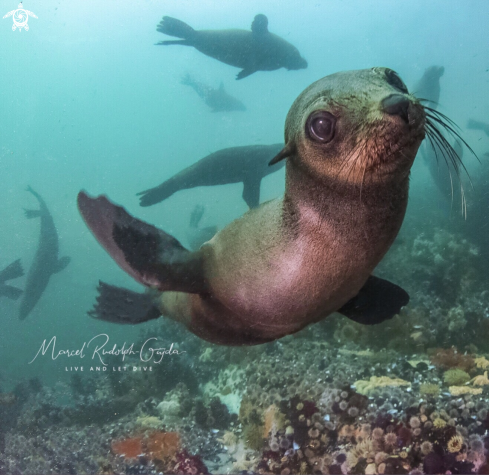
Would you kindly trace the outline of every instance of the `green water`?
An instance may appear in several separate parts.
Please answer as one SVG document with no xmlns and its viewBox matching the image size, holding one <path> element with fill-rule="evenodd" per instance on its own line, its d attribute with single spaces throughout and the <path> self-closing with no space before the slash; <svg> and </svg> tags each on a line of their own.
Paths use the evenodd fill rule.
<svg viewBox="0 0 489 475">
<path fill-rule="evenodd" d="M 28 20 L 29 31 L 12 31 L 12 16 L 0 20 L 0 269 L 20 258 L 26 273 L 33 262 L 39 239 L 39 220 L 25 220 L 23 209 L 37 209 L 38 203 L 25 189 L 30 185 L 44 198 L 57 227 L 61 256 L 71 256 L 69 267 L 52 277 L 39 302 L 25 321 L 17 318 L 19 302 L 0 297 L 0 392 L 9 393 L 32 378 L 38 378 L 59 405 L 76 406 L 71 367 L 92 364 L 90 351 L 85 358 L 47 355 L 35 358 L 42 343 L 56 336 L 57 349 L 76 350 L 96 335 L 105 334 L 119 347 L 156 335 L 167 348 L 172 342 L 185 353 L 176 370 L 124 381 L 124 393 L 144 384 L 160 388 L 158 395 L 145 391 L 138 403 L 152 396 L 161 402 L 180 380 L 192 388 L 190 400 L 218 395 L 231 412 L 238 412 L 244 394 L 256 405 L 260 395 L 250 396 L 251 375 L 263 363 L 267 378 L 290 368 L 269 366 L 268 354 L 288 362 L 286 354 L 307 354 L 319 372 L 336 363 L 333 355 L 340 349 L 381 353 L 375 373 L 345 355 L 345 383 L 396 372 L 386 362 L 411 359 L 428 360 L 429 349 L 455 347 L 458 352 L 480 357 L 489 352 L 485 337 L 489 335 L 487 289 L 487 180 L 486 165 L 489 139 L 483 131 L 465 127 L 470 118 L 489 123 L 487 0 L 462 1 L 377 0 L 295 2 L 291 0 L 259 2 L 196 0 L 95 2 L 91 0 L 25 2 L 22 7 L 38 16 Z M 120 269 L 90 234 L 76 208 L 76 195 L 82 189 L 94 195 L 104 194 L 142 220 L 158 226 L 187 246 L 189 219 L 196 204 L 206 207 L 201 225 L 221 228 L 248 211 L 240 183 L 182 190 L 156 206 L 141 208 L 135 193 L 155 186 L 212 152 L 228 147 L 283 143 L 285 116 L 296 97 L 311 83 L 334 72 L 383 66 L 396 70 L 411 91 L 426 69 L 433 65 L 444 66 L 438 110 L 452 119 L 480 161 L 465 147 L 464 162 L 472 181 L 462 172 L 468 210 L 466 218 L 459 207 L 460 185 L 455 178 L 453 199 L 442 196 L 422 157 L 417 158 L 412 172 L 409 205 L 400 237 L 379 267 L 379 274 L 405 287 L 412 297 L 405 322 L 395 320 L 376 329 L 361 330 L 337 316 L 282 342 L 248 350 L 228 350 L 204 343 L 176 324 L 161 319 L 139 325 L 116 325 L 89 318 L 99 280 L 141 292 L 142 288 Z M 198 29 L 249 28 L 256 13 L 267 14 L 270 30 L 294 45 L 308 62 L 308 69 L 259 71 L 242 80 L 234 80 L 239 69 L 210 58 L 190 47 L 154 45 L 159 41 L 171 39 L 155 30 L 163 15 L 175 17 Z M 246 111 L 213 112 L 195 92 L 180 82 L 187 72 L 214 89 L 223 83 L 228 93 L 246 104 Z M 279 197 L 284 190 L 284 169 L 262 179 L 260 202 Z M 41 426 L 20 424 L 8 419 L 0 434 L 35 435 Z M 306 379 L 317 404 L 325 387 L 313 388 L 314 372 L 292 384 L 304 400 Z M 102 469 L 81 461 L 72 473 L 104 473 Z M 108 375 L 79 374 L 103 390 Z M 278 382 L 279 401 L 290 400 L 295 392 L 279 393 L 290 384 L 285 377 Z M 323 342 L 329 347 L 322 365 L 315 347 Z M 238 372 L 239 384 L 226 382 L 225 370 Z M 3 15 L 17 8 L 16 2 L 2 2 Z M 192 454 L 200 452 L 190 437 L 185 448 Z M 174 421 L 166 421 L 166 431 L 178 426 L 179 414 Z M 250 421 L 232 422 L 245 433 Z M 0 473 L 19 473 L 6 468 L 16 465 L 0 464 Z M 10 282 L 23 289 L 26 276 Z M 133 421 L 151 411 L 130 413 Z M 210 432 L 214 424 L 204 424 L 202 432 Z M 80 431 L 81 442 L 93 436 Z M 484 372 L 472 367 L 471 378 Z M 35 473 L 36 467 L 24 468 L 25 473 Z M 389 358 L 381 350 L 397 352 Z M 274 401 L 261 397 L 266 407 Z M 189 378 L 186 370 L 199 374 Z M 304 473 L 313 473 L 310 464 Z"/>
</svg>

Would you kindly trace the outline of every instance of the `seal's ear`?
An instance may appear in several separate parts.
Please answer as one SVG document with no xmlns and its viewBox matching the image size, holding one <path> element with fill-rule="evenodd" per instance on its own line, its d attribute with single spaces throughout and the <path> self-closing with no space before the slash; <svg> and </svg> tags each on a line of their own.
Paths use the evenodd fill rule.
<svg viewBox="0 0 489 475">
<path fill-rule="evenodd" d="M 269 162 L 268 166 L 271 166 L 288 157 L 294 153 L 295 153 L 296 147 L 295 149 L 295 144 L 291 143 L 289 143 L 285 145 L 285 147 Z"/>
<path fill-rule="evenodd" d="M 263 34 L 264 33 L 268 33 L 268 20 L 266 16 L 262 14 L 257 14 L 254 19 L 251 26 L 251 29 L 253 33 Z"/>
</svg>

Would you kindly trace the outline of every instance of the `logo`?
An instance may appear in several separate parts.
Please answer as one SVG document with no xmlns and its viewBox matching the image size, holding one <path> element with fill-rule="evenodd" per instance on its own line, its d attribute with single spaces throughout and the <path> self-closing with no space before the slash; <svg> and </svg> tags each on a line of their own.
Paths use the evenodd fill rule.
<svg viewBox="0 0 489 475">
<path fill-rule="evenodd" d="M 13 21 L 12 30 L 15 31 L 18 27 L 20 32 L 23 28 L 27 31 L 29 30 L 28 21 L 29 15 L 37 19 L 38 17 L 32 12 L 24 9 L 22 2 L 19 4 L 17 9 L 9 12 L 3 16 L 4 19 L 8 17 L 13 16 Z"/>
</svg>

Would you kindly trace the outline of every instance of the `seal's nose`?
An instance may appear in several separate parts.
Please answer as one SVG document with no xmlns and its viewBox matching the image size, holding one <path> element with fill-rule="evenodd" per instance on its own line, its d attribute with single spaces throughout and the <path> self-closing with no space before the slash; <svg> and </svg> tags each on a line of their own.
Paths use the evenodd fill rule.
<svg viewBox="0 0 489 475">
<path fill-rule="evenodd" d="M 409 98 L 404 95 L 398 94 L 393 94 L 382 100 L 382 107 L 383 111 L 391 115 L 398 115 L 407 123 L 409 122 L 409 118 L 408 113 L 410 102 Z"/>
</svg>

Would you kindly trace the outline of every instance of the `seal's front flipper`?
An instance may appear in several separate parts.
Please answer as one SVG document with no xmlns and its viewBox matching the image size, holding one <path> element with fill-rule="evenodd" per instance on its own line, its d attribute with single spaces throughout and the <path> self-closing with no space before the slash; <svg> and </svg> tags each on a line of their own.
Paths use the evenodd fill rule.
<svg viewBox="0 0 489 475">
<path fill-rule="evenodd" d="M 256 70 L 252 69 L 244 69 L 238 73 L 236 77 L 236 80 L 239 80 L 247 77 L 256 72 Z"/>
<path fill-rule="evenodd" d="M 170 179 L 153 188 L 142 191 L 137 193 L 137 196 L 140 196 L 140 206 L 145 207 L 151 206 L 164 200 L 171 196 L 174 192 L 178 191 L 178 187 L 175 186 L 174 180 Z"/>
<path fill-rule="evenodd" d="M 255 208 L 259 206 L 260 192 L 261 178 L 245 178 L 243 181 L 243 192 L 242 196 L 245 202 L 246 202 L 250 209 Z"/>
<path fill-rule="evenodd" d="M 78 208 L 83 218 L 95 237 L 122 269 L 143 285 L 164 291 L 171 290 L 192 293 L 206 293 L 206 286 L 203 271 L 202 255 L 197 252 L 193 253 L 184 248 L 177 240 L 167 233 L 133 217 L 123 208 L 112 203 L 104 195 L 97 198 L 91 198 L 85 192 L 80 192 L 78 196 Z"/>
<path fill-rule="evenodd" d="M 3 296 L 13 300 L 17 300 L 21 295 L 23 292 L 22 290 L 12 286 L 4 284 L 0 284 L 0 297 Z"/>
<path fill-rule="evenodd" d="M 162 315 L 148 294 L 134 292 L 130 290 L 110 285 L 99 280 L 97 301 L 92 310 L 88 314 L 93 318 L 119 324 L 136 324 L 158 318 Z"/>
<path fill-rule="evenodd" d="M 358 323 L 365 324 L 376 324 L 388 319 L 399 313 L 402 307 L 408 304 L 409 300 L 409 295 L 400 287 L 386 280 L 371 275 L 358 294 L 337 311 Z"/>
<path fill-rule="evenodd" d="M 9 265 L 4 269 L 0 273 L 0 283 L 10 280 L 18 278 L 24 275 L 23 269 L 20 262 L 20 258 Z"/>
<path fill-rule="evenodd" d="M 58 260 L 58 261 L 54 270 L 54 273 L 58 273 L 65 269 L 71 261 L 71 258 L 67 256 L 65 256 Z"/>
</svg>

